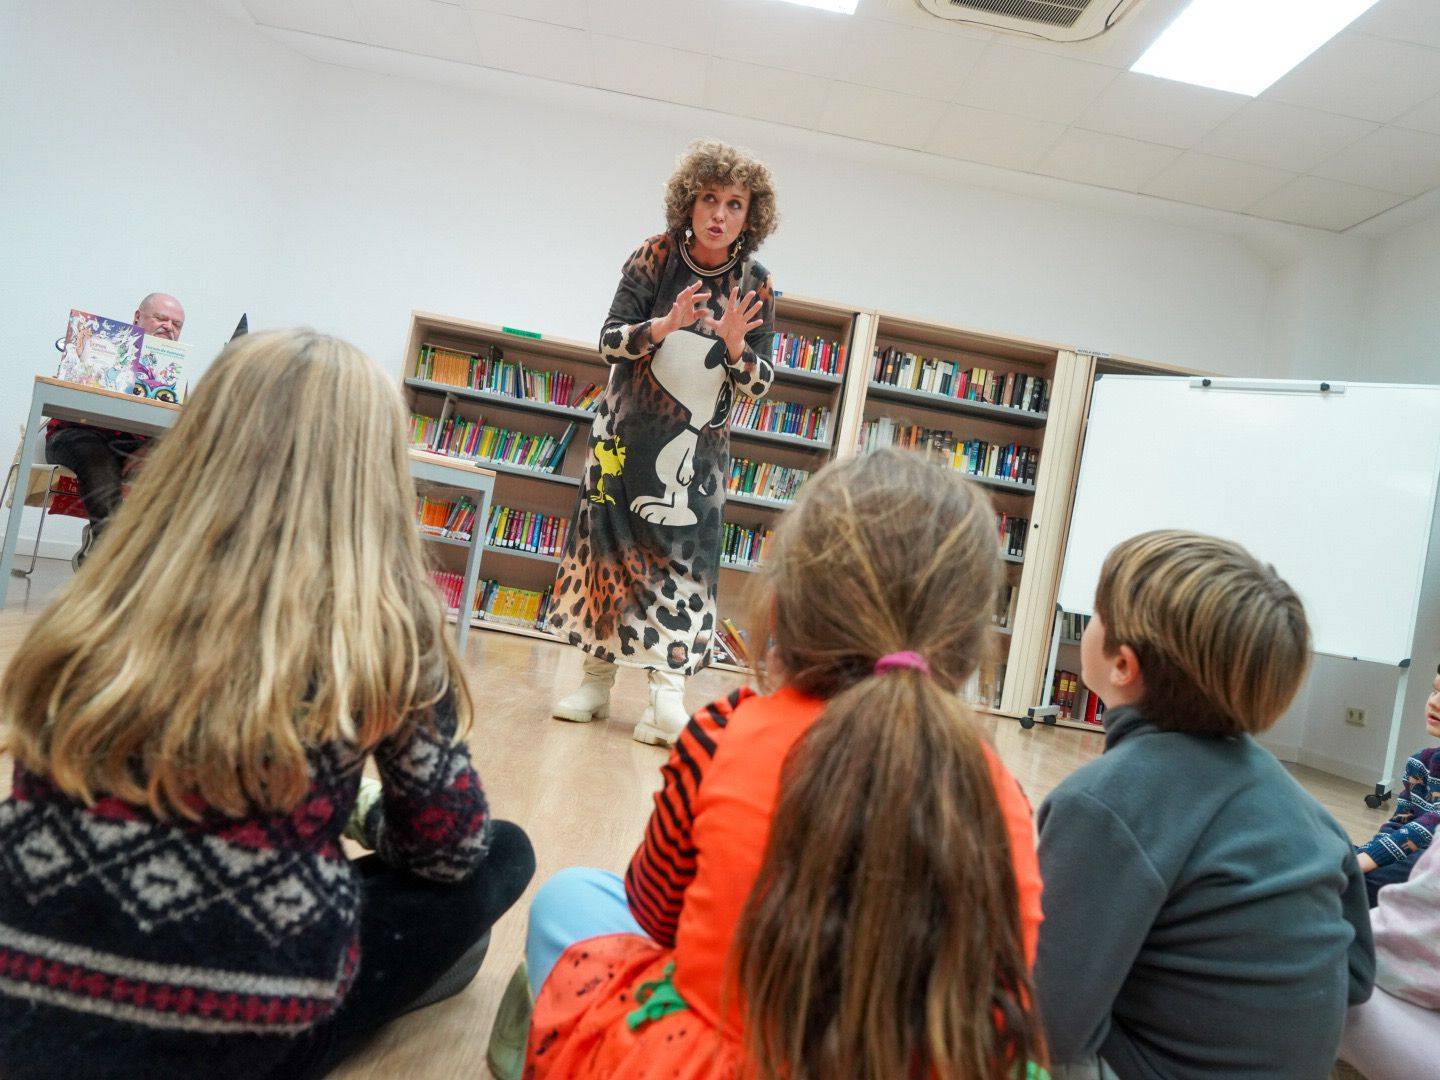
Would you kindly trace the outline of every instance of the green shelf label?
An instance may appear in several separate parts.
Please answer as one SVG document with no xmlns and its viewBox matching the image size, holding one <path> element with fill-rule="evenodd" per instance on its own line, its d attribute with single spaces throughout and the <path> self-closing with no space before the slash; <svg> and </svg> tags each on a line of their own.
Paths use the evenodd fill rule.
<svg viewBox="0 0 1440 1080">
<path fill-rule="evenodd" d="M 501 328 L 504 333 L 529 339 L 540 340 L 542 337 L 541 333 L 505 326 Z"/>
</svg>

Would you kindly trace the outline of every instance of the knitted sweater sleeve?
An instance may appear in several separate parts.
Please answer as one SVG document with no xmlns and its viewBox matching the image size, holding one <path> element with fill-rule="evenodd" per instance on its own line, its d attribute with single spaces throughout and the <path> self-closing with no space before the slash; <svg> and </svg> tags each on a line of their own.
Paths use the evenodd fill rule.
<svg viewBox="0 0 1440 1080">
<path fill-rule="evenodd" d="M 655 804 L 642 842 L 630 862 L 625 881 L 627 899 L 633 916 L 649 936 L 661 945 L 673 946 L 685 890 L 695 877 L 698 853 L 693 844 L 694 805 L 706 769 L 712 760 L 734 709 L 755 692 L 744 688 L 698 711 L 683 730 L 662 773 L 662 785 L 653 798 Z"/>
<path fill-rule="evenodd" d="M 1396 812 L 1377 835 L 1359 849 L 1369 855 L 1378 867 L 1400 862 L 1411 862 L 1431 844 L 1436 828 L 1440 826 L 1440 809 L 1433 800 L 1431 789 L 1436 780 L 1427 766 L 1436 767 L 1436 755 L 1413 755 L 1407 760 L 1402 790 L 1396 800 Z"/>
<path fill-rule="evenodd" d="M 364 819 L 365 843 L 387 863 L 434 881 L 455 881 L 467 877 L 484 858 L 490 839 L 490 818 L 484 790 L 470 761 L 467 744 L 456 739 L 458 723 L 452 694 L 446 694 L 427 717 L 412 723 L 382 742 L 374 752 L 382 784 L 382 796 Z"/>
</svg>

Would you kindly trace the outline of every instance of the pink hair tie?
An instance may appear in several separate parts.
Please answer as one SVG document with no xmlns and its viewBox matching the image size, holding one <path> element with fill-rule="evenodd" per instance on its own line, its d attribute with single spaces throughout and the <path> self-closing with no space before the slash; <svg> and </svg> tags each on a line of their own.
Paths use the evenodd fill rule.
<svg viewBox="0 0 1440 1080">
<path fill-rule="evenodd" d="M 930 673 L 930 667 L 924 657 L 917 652 L 911 651 L 903 651 L 882 656 L 874 665 L 874 674 L 881 675 L 894 670 L 903 669 L 912 669 L 927 675 Z"/>
</svg>

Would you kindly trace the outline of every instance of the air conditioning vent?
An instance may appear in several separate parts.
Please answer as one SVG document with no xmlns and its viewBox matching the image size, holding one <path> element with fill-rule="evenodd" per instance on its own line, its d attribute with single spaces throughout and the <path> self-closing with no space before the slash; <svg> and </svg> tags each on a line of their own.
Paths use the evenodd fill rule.
<svg viewBox="0 0 1440 1080">
<path fill-rule="evenodd" d="M 952 21 L 962 21 L 994 29 L 1060 41 L 1078 41 L 1098 36 L 1110 28 L 1122 17 L 1141 5 L 1146 0 L 916 0 L 922 8 L 937 17 Z"/>
</svg>

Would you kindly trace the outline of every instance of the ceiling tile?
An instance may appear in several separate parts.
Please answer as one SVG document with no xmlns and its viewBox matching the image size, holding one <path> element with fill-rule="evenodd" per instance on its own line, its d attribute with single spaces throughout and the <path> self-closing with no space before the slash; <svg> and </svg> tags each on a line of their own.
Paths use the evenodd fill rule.
<svg viewBox="0 0 1440 1080">
<path fill-rule="evenodd" d="M 363 35 L 362 27 L 349 0 L 245 0 L 245 5 L 255 20 L 263 25 L 352 40 L 361 40 Z"/>
<path fill-rule="evenodd" d="M 819 123 L 820 130 L 873 142 L 918 149 L 925 145 L 945 108 L 944 103 L 846 83 L 833 83 Z"/>
<path fill-rule="evenodd" d="M 445 0 L 462 7 L 582 29 L 590 28 L 586 0 Z M 628 7 L 633 0 L 627 0 L 626 4 L 605 6 Z"/>
<path fill-rule="evenodd" d="M 1440 54 L 1428 48 L 1347 31 L 1339 34 L 1264 93 L 1263 98 L 1386 123 L 1440 92 Z"/>
<path fill-rule="evenodd" d="M 797 72 L 764 67 L 711 56 L 709 64 L 705 101 L 706 108 L 733 115 L 741 115 L 804 128 L 814 128 L 818 125 L 831 85 L 827 80 Z"/>
<path fill-rule="evenodd" d="M 1440 94 L 1394 121 L 1396 126 L 1413 130 L 1420 130 L 1440 134 Z"/>
<path fill-rule="evenodd" d="M 915 29 L 895 23 L 852 19 L 844 28 L 842 51 L 834 57 L 831 73 L 835 79 L 922 97 L 951 100 L 979 60 L 986 46 L 985 42 L 976 38 Z"/>
<path fill-rule="evenodd" d="M 1203 138 L 1198 146 L 1200 150 L 1220 156 L 1297 172 L 1308 172 L 1320 163 L 1377 128 L 1374 123 L 1265 100 L 1253 100 Z"/>
<path fill-rule="evenodd" d="M 1440 6 L 1433 0 L 1381 0 L 1378 4 L 1352 24 L 1352 29 L 1381 37 L 1440 48 Z"/>
<path fill-rule="evenodd" d="M 1002 112 L 1065 124 L 1073 122 L 1117 77 L 1116 69 L 1010 46 L 997 41 L 991 44 L 954 99 L 960 103 L 995 112 Z"/>
<path fill-rule="evenodd" d="M 589 27 L 592 31 L 618 37 L 664 45 L 688 51 L 709 53 L 713 51 L 713 33 L 716 17 L 713 0 L 588 0 Z M 506 0 L 518 7 L 526 7 L 530 0 Z M 580 5 L 586 0 L 573 0 Z"/>
<path fill-rule="evenodd" d="M 1063 124 L 1025 118 L 954 104 L 946 110 L 925 149 L 931 153 L 1024 171 L 1035 171 L 1048 150 L 1055 145 L 1065 130 Z"/>
<path fill-rule="evenodd" d="M 1238 212 L 1245 210 L 1295 177 L 1293 172 L 1211 156 L 1191 151 L 1186 153 L 1141 188 L 1142 193 L 1187 203 Z"/>
<path fill-rule="evenodd" d="M 595 85 L 611 90 L 636 96 L 695 106 L 703 104 L 710 57 L 657 45 L 591 34 Z"/>
<path fill-rule="evenodd" d="M 1137 191 L 1182 154 L 1177 149 L 1109 134 L 1070 128 L 1040 163 L 1041 171 L 1069 180 L 1122 190 Z"/>
<path fill-rule="evenodd" d="M 711 54 L 762 66 L 799 71 L 824 78 L 843 78 L 845 74 L 837 69 L 836 57 L 847 51 L 852 16 L 766 0 L 717 0 L 715 8 L 715 33 Z"/>
<path fill-rule="evenodd" d="M 1413 197 L 1440 186 L 1440 135 L 1387 127 L 1376 131 L 1313 170 L 1315 176 Z"/>
<path fill-rule="evenodd" d="M 1193 147 L 1208 133 L 1239 110 L 1249 99 L 1244 96 L 1124 71 L 1084 112 L 1078 122 L 1084 128 L 1148 142 L 1184 148 Z"/>
<path fill-rule="evenodd" d="M 482 63 L 482 58 L 470 21 L 465 10 L 454 5 L 433 0 L 351 0 L 365 33 L 365 40 L 375 45 L 421 55 L 469 63 Z"/>
<path fill-rule="evenodd" d="M 563 82 L 589 85 L 593 83 L 592 53 L 588 34 L 584 31 L 559 25 L 479 11 L 470 11 L 470 17 L 485 65 Z"/>
<path fill-rule="evenodd" d="M 1341 232 L 1405 201 L 1404 197 L 1311 176 L 1302 176 L 1279 189 L 1250 208 L 1252 214 L 1288 222 Z"/>
</svg>

